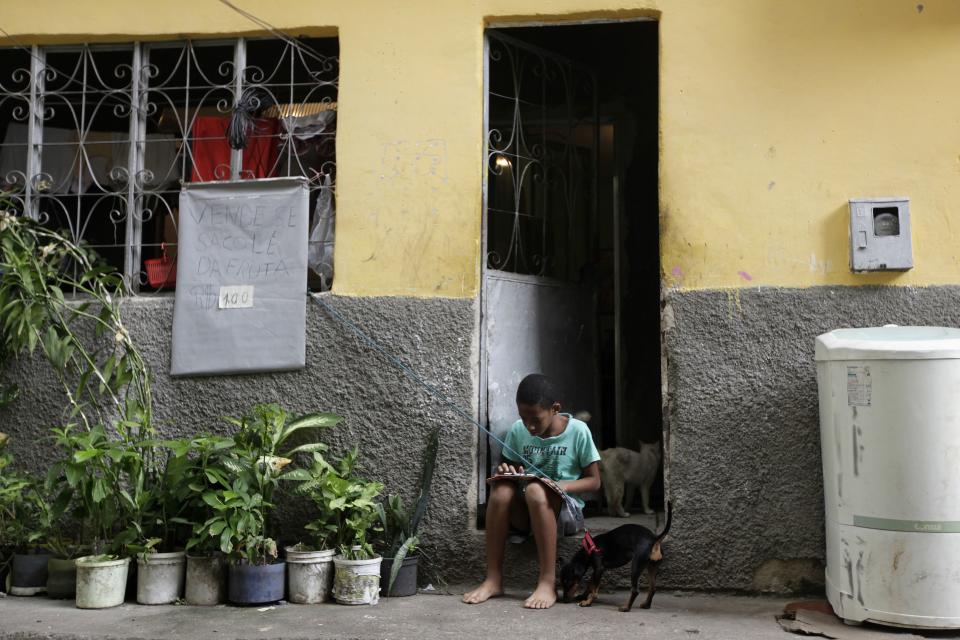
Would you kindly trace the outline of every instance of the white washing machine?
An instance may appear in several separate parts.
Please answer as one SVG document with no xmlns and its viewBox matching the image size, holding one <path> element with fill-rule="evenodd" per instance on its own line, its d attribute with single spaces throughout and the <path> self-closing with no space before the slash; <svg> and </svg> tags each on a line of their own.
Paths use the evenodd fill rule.
<svg viewBox="0 0 960 640">
<path fill-rule="evenodd" d="M 828 598 L 836 613 L 849 622 L 870 621 L 889 625 L 937 629 L 960 629 L 960 330 L 951 328 L 886 326 L 877 328 L 839 329 L 819 336 L 816 341 L 827 544 L 826 586 Z"/>
</svg>

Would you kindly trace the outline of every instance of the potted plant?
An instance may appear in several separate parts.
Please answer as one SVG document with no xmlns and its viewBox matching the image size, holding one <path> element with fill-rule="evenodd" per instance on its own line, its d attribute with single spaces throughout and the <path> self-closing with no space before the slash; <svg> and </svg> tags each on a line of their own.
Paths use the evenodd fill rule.
<svg viewBox="0 0 960 640">
<path fill-rule="evenodd" d="M 34 493 L 40 525 L 39 529 L 42 533 L 42 544 L 50 553 L 47 565 L 46 593 L 48 597 L 58 599 L 74 599 L 76 590 L 76 556 L 80 554 L 81 548 L 63 535 L 64 529 L 63 515 L 69 504 L 69 493 L 56 494 L 49 483 L 42 484 L 38 481 Z"/>
<path fill-rule="evenodd" d="M 276 404 L 256 405 L 250 414 L 240 419 L 228 418 L 229 422 L 238 427 L 231 455 L 223 458 L 222 463 L 233 477 L 218 479 L 215 487 L 205 492 L 202 497 L 215 513 L 202 526 L 199 533 L 219 537 L 220 549 L 231 558 L 228 573 L 228 599 L 235 604 L 258 604 L 283 599 L 285 584 L 285 563 L 278 558 L 276 541 L 267 535 L 267 517 L 273 506 L 273 495 L 283 469 L 298 452 L 320 451 L 324 446 L 316 442 L 308 442 L 280 454 L 280 449 L 293 434 L 303 429 L 333 426 L 341 419 L 336 415 L 323 413 L 311 414 L 290 420 L 287 413 Z"/>
<path fill-rule="evenodd" d="M 342 497 L 338 491 L 338 472 L 324 458 L 321 452 L 314 452 L 312 465 L 308 468 L 294 470 L 285 474 L 280 479 L 301 481 L 295 491 L 310 498 L 315 508 L 315 517 L 305 526 L 313 535 L 313 545 L 301 543 L 286 548 L 288 600 L 293 603 L 308 604 L 324 602 L 332 596 L 334 569 L 333 558 L 337 551 L 339 527 L 337 506 Z"/>
<path fill-rule="evenodd" d="M 380 567 L 381 557 L 376 555 L 368 538 L 377 525 L 378 517 L 375 499 L 383 489 L 383 484 L 378 482 L 368 482 L 353 475 L 358 453 L 356 447 L 340 460 L 335 474 L 329 477 L 329 491 L 336 496 L 329 504 L 334 513 L 337 524 L 338 554 L 334 558 L 335 567 L 333 593 L 335 600 L 342 604 L 376 604 L 379 598 Z"/>
<path fill-rule="evenodd" d="M 406 508 L 401 497 L 396 495 L 391 495 L 382 503 L 377 505 L 379 520 L 382 529 L 378 542 L 383 558 L 381 573 L 382 594 L 386 596 L 408 596 L 416 594 L 418 557 L 414 552 L 420 541 L 418 531 L 420 522 L 428 506 L 439 441 L 439 428 L 431 435 L 424 454 L 424 463 L 420 480 L 420 490 L 415 510 L 411 511 Z"/>
<path fill-rule="evenodd" d="M 173 603 L 183 597 L 186 573 L 186 553 L 184 549 L 190 525 L 180 516 L 186 508 L 184 497 L 187 490 L 189 457 L 180 454 L 190 448 L 191 440 L 159 442 L 148 441 L 139 443 L 134 450 L 138 452 L 150 452 L 154 460 L 163 459 L 153 473 L 143 465 L 136 466 L 137 475 L 132 483 L 130 506 L 133 512 L 124 536 L 127 550 L 136 554 L 137 563 L 136 590 L 138 603 L 151 605 Z"/>
<path fill-rule="evenodd" d="M 72 423 L 53 429 L 56 445 L 64 451 L 64 457 L 53 465 L 48 474 L 48 486 L 56 489 L 55 511 L 60 512 L 70 504 L 72 517 L 80 523 L 80 540 L 86 542 L 92 554 L 76 558 L 76 607 L 81 608 L 106 608 L 122 604 L 126 594 L 130 564 L 129 551 L 149 548 L 147 543 L 138 547 L 138 532 L 143 530 L 141 522 L 154 487 L 156 473 L 155 454 L 152 445 L 140 441 L 139 434 L 144 431 L 142 417 L 132 415 L 137 409 L 133 401 L 127 404 L 129 414 L 107 426 L 102 423 L 91 425 Z M 108 430 L 118 435 L 117 439 L 109 437 Z"/>
<path fill-rule="evenodd" d="M 149 449 L 137 452 L 135 443 L 153 435 L 150 380 L 147 366 L 122 322 L 120 307 L 124 291 L 122 278 L 111 267 L 100 263 L 95 253 L 71 241 L 68 236 L 50 230 L 25 217 L 14 215 L 9 197 L 0 194 L 0 306 L 4 314 L 2 339 L 4 356 L 42 350 L 65 394 L 66 424 L 53 430 L 56 441 L 66 456 L 52 468 L 49 484 L 61 487 L 56 504 L 72 506 L 72 513 L 81 523 L 81 533 L 90 533 L 94 556 L 77 559 L 77 607 L 113 606 L 122 603 L 129 559 L 114 555 L 124 545 L 113 537 L 125 528 L 136 509 L 136 498 L 129 490 L 140 491 L 140 478 L 150 478 L 156 469 Z M 109 592 L 92 597 L 87 588 L 102 584 L 109 577 Z M 78 300 L 67 298 L 76 293 Z"/>
<path fill-rule="evenodd" d="M 191 534 L 186 543 L 186 553 L 185 601 L 190 605 L 213 606 L 227 601 L 227 556 L 220 550 L 220 533 L 212 533 L 205 523 L 214 516 L 214 509 L 202 498 L 207 492 L 217 492 L 218 487 L 229 486 L 228 473 L 220 462 L 222 458 L 229 455 L 235 444 L 233 438 L 206 435 L 173 443 L 171 447 L 175 462 L 184 481 L 181 485 L 181 493 L 177 496 L 184 508 L 175 519 L 191 527 Z"/>
<path fill-rule="evenodd" d="M 14 475 L 9 469 L 3 470 L 12 463 L 12 456 L 4 450 L 9 437 L 5 434 L 0 432 L 0 590 L 5 590 L 6 581 L 12 562 L 12 549 L 5 531 L 10 522 L 15 520 L 15 501 L 20 499 L 20 492 L 12 487 Z"/>
<path fill-rule="evenodd" d="M 73 586 L 65 582 L 63 572 L 69 573 L 69 568 L 62 569 L 60 565 L 69 565 L 72 561 L 63 559 L 70 557 L 70 545 L 63 539 L 60 518 L 63 512 L 64 503 L 63 499 L 51 500 L 39 478 L 11 470 L 12 455 L 5 450 L 8 439 L 5 434 L 0 434 L 0 539 L 10 546 L 12 553 L 6 560 L 11 566 L 11 594 L 25 596 L 47 591 L 53 597 L 72 597 Z"/>
<path fill-rule="evenodd" d="M 211 477 L 226 483 L 227 471 L 216 467 L 216 460 L 234 445 L 233 439 L 216 436 L 202 436 L 193 438 L 160 441 L 148 440 L 132 443 L 130 460 L 144 459 L 144 463 L 132 465 L 130 490 L 124 497 L 131 513 L 126 529 L 118 538 L 137 559 L 137 602 L 141 604 L 169 604 L 184 597 L 187 569 L 187 549 L 193 532 L 211 515 L 210 509 L 202 500 L 202 494 L 210 487 Z M 215 563 L 214 570 L 223 563 Z"/>
<path fill-rule="evenodd" d="M 73 504 L 73 512 L 81 525 L 81 538 L 90 540 L 91 555 L 77 558 L 76 604 L 77 608 L 106 608 L 122 604 L 125 596 L 130 559 L 121 555 L 125 545 L 122 538 L 116 540 L 115 535 L 125 529 L 125 503 L 133 498 L 122 498 L 122 494 L 130 495 L 123 486 L 124 474 L 121 466 L 127 451 L 123 443 L 108 438 L 104 425 L 96 425 L 87 430 L 73 424 L 54 429 L 57 445 L 68 454 L 51 468 L 49 477 L 64 487 L 60 494 L 69 496 Z"/>
<path fill-rule="evenodd" d="M 419 536 L 415 533 L 417 524 L 414 520 L 414 513 L 407 509 L 401 496 L 390 494 L 383 503 L 377 505 L 379 522 L 382 530 L 382 539 L 374 546 L 379 549 L 383 559 L 381 566 L 381 596 L 408 596 L 416 594 L 418 557 L 415 552 L 419 543 Z"/>
<path fill-rule="evenodd" d="M 10 468 L 12 456 L 6 449 L 8 439 L 5 434 L 0 434 L 0 538 L 9 549 L 6 562 L 9 566 L 10 579 L 9 594 L 20 596 L 33 596 L 46 590 L 48 553 L 35 545 L 45 535 L 41 525 L 42 501 L 39 497 L 34 479 L 27 474 L 14 471 Z"/>
<path fill-rule="evenodd" d="M 6 570 L 11 570 L 11 595 L 33 595 L 45 590 L 51 598 L 72 598 L 75 592 L 76 572 L 73 557 L 75 549 L 64 537 L 60 518 L 66 505 L 63 498 L 52 500 L 45 484 L 38 478 L 11 470 L 13 456 L 5 450 L 9 438 L 0 432 L 0 538 L 8 549 L 8 553 L 0 555 L 0 585 L 5 584 Z"/>
<path fill-rule="evenodd" d="M 80 548 L 74 545 L 66 543 L 62 543 L 51 547 L 52 554 L 48 560 L 46 591 L 48 597 L 58 599 L 75 599 L 77 578 L 76 557 L 80 552 Z"/>
</svg>

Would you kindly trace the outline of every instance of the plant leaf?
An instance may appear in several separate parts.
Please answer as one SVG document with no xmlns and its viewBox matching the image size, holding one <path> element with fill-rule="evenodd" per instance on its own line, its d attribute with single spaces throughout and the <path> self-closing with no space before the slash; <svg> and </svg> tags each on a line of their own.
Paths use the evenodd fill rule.
<svg viewBox="0 0 960 640">
<path fill-rule="evenodd" d="M 419 540 L 417 536 L 413 535 L 408 538 L 399 549 L 394 557 L 388 582 L 387 593 L 388 597 L 391 594 L 394 583 L 404 560 L 409 552 L 418 544 Z"/>
<path fill-rule="evenodd" d="M 298 417 L 286 425 L 281 434 L 278 442 L 283 442 L 293 433 L 301 429 L 308 428 L 326 428 L 333 427 L 339 424 L 343 421 L 342 417 L 336 414 L 330 413 L 314 413 Z"/>
<path fill-rule="evenodd" d="M 314 476 L 309 470 L 297 468 L 285 473 L 277 478 L 278 480 L 307 482 L 314 479 Z"/>
<path fill-rule="evenodd" d="M 76 452 L 73 457 L 75 462 L 80 463 L 100 455 L 101 451 L 97 449 L 88 449 Z"/>
<path fill-rule="evenodd" d="M 67 462 L 64 466 L 64 471 L 68 484 L 72 487 L 76 487 L 81 481 L 83 477 L 83 466 L 77 463 Z"/>
<path fill-rule="evenodd" d="M 51 516 L 56 520 L 64 513 L 72 497 L 73 492 L 69 488 L 63 490 L 56 498 L 51 511 Z"/>
<path fill-rule="evenodd" d="M 104 500 L 107 494 L 102 478 L 97 478 L 93 484 L 92 495 L 93 502 L 97 504 Z"/>
<path fill-rule="evenodd" d="M 228 507 L 212 492 L 208 492 L 203 494 L 202 498 L 204 502 L 215 509 L 219 511 L 225 510 Z"/>
<path fill-rule="evenodd" d="M 318 442 L 313 443 L 308 443 L 298 446 L 284 454 L 283 457 L 292 458 L 294 453 L 303 452 L 323 452 L 328 449 L 328 445 Z"/>
<path fill-rule="evenodd" d="M 220 539 L 220 547 L 221 551 L 228 554 L 232 552 L 233 549 L 231 543 L 231 539 L 233 535 L 233 531 L 228 527 L 222 531 Z"/>
<path fill-rule="evenodd" d="M 421 478 L 421 489 L 419 498 L 415 512 L 410 522 L 410 535 L 416 535 L 419 524 L 427 508 L 429 501 L 439 443 L 439 426 L 432 434 L 425 453 L 424 467 Z"/>
</svg>

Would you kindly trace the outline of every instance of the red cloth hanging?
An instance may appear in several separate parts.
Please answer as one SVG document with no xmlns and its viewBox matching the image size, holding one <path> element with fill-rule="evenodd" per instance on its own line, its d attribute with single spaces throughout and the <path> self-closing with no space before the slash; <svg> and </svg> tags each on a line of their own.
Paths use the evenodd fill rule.
<svg viewBox="0 0 960 640">
<path fill-rule="evenodd" d="M 225 116 L 201 116 L 196 118 L 192 132 L 193 138 L 191 147 L 193 156 L 192 182 L 201 182 L 230 179 L 230 156 L 231 150 L 226 136 L 230 118 Z M 247 139 L 247 145 L 243 150 L 243 157 L 241 179 L 267 178 L 274 175 L 279 151 L 278 144 L 279 120 L 274 118 L 259 118 L 254 120 L 254 126 Z"/>
</svg>

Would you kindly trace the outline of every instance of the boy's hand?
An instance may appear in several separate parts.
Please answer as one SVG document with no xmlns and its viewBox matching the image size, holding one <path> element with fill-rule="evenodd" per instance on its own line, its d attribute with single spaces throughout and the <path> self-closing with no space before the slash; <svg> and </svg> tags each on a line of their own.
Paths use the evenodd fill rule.
<svg viewBox="0 0 960 640">
<path fill-rule="evenodd" d="M 522 465 L 515 467 L 511 464 L 503 462 L 499 465 L 497 469 L 497 473 L 501 475 L 521 475 L 524 473 L 524 469 Z"/>
</svg>

